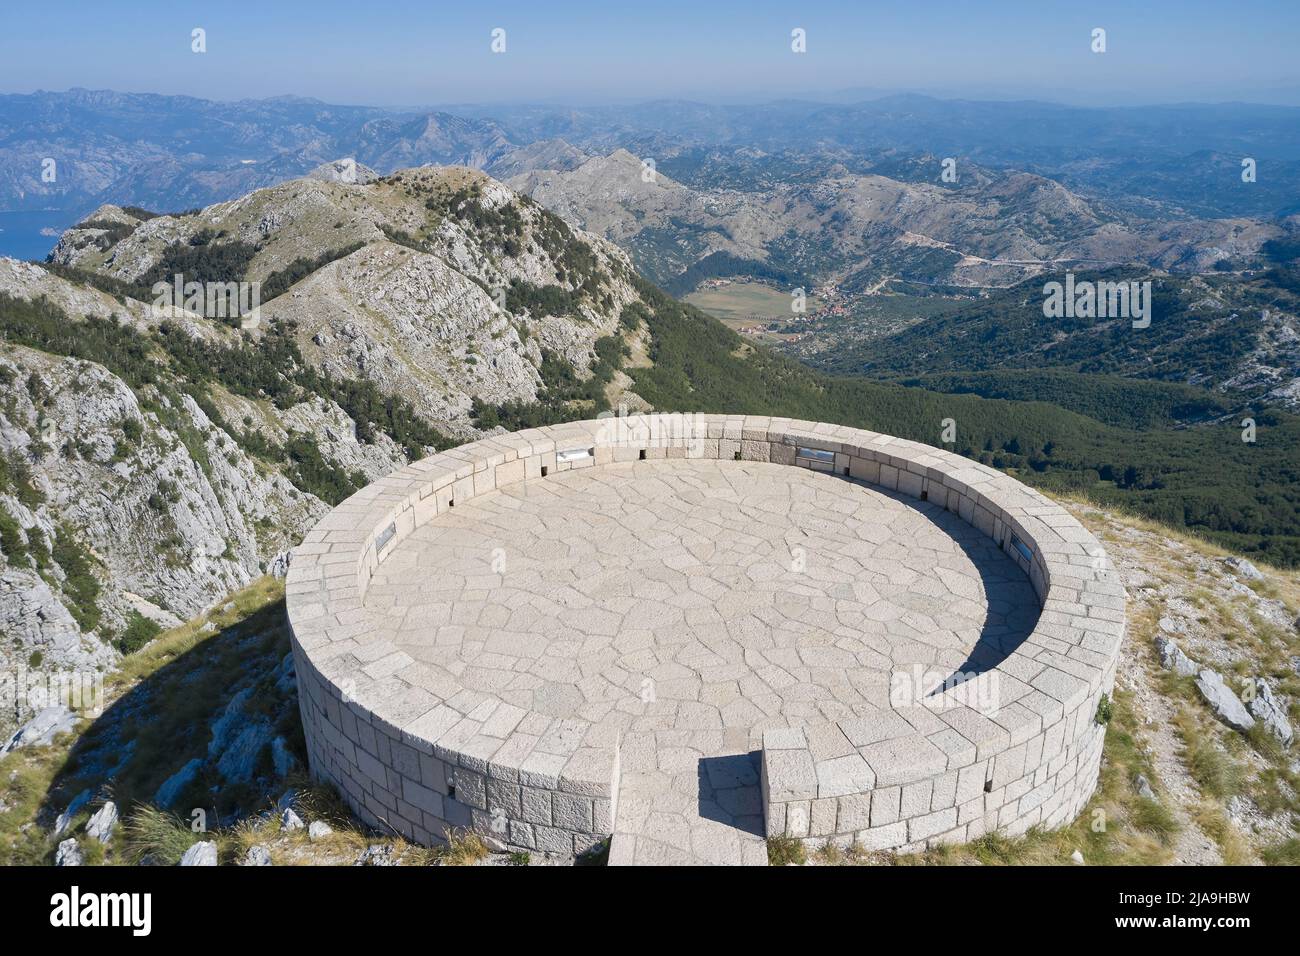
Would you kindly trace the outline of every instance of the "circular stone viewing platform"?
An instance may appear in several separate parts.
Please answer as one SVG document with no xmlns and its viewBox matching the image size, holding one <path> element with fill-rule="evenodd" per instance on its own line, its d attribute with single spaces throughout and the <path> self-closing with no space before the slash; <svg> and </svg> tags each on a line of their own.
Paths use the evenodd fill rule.
<svg viewBox="0 0 1300 956">
<path fill-rule="evenodd" d="M 312 772 L 334 783 L 364 821 L 428 844 L 470 827 L 499 845 L 563 854 L 581 853 L 612 837 L 610 863 L 765 863 L 767 835 L 905 849 L 1073 820 L 1095 786 L 1104 728 L 1093 718 L 1111 684 L 1124 624 L 1124 595 L 1097 542 L 1062 508 L 1003 474 L 931 447 L 849 428 L 768 418 L 652 415 L 567 424 L 489 438 L 413 464 L 359 492 L 324 519 L 294 554 L 286 591 Z"/>
</svg>

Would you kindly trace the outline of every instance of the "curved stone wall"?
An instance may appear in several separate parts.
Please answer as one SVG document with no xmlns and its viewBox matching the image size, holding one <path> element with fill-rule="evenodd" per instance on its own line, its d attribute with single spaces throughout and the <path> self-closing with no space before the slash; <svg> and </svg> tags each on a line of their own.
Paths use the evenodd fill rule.
<svg viewBox="0 0 1300 956">
<path fill-rule="evenodd" d="M 547 718 L 462 686 L 407 655 L 363 603 L 374 570 L 416 528 L 466 500 L 516 482 L 538 482 L 565 470 L 640 459 L 702 458 L 765 461 L 832 472 L 943 506 L 990 537 L 1026 573 L 1043 605 L 1036 628 L 1017 648 L 962 681 L 914 693 L 877 717 L 766 729 L 763 736 L 762 791 L 767 834 L 858 843 L 870 849 L 921 847 L 935 842 L 970 840 L 994 829 L 1016 835 L 1035 825 L 1060 826 L 1076 816 L 1095 788 L 1105 728 L 1094 721 L 1100 697 L 1111 689 L 1124 627 L 1125 595 L 1098 542 L 1059 505 L 998 471 L 936 448 L 858 429 L 757 416 L 655 415 L 563 424 L 484 439 L 413 463 L 358 492 L 327 515 L 295 550 L 285 590 L 312 773 L 335 784 L 362 820 L 425 844 L 441 841 L 452 828 L 471 827 L 505 845 L 558 853 L 582 853 L 613 832 L 617 810 L 619 746 L 618 733 L 580 718 Z"/>
</svg>

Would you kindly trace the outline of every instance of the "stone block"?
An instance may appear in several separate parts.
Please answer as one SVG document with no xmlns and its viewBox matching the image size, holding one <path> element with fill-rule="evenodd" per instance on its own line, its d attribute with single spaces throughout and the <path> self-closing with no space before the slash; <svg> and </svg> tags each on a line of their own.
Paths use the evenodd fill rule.
<svg viewBox="0 0 1300 956">
<path fill-rule="evenodd" d="M 552 822 L 557 827 L 577 832 L 588 833 L 592 832 L 593 814 L 592 800 L 587 797 L 575 794 L 555 793 L 552 799 Z"/>
<path fill-rule="evenodd" d="M 859 831 L 856 835 L 858 845 L 863 849 L 869 851 L 885 850 L 897 847 L 908 839 L 907 824 L 904 820 L 883 826 L 873 827 Z"/>
<path fill-rule="evenodd" d="M 809 799 L 817 796 L 818 778 L 811 754 L 805 750 L 765 750 L 763 754 L 763 769 L 767 799 L 774 802 Z"/>
<path fill-rule="evenodd" d="M 552 822 L 551 792 L 532 788 L 522 788 L 521 792 L 522 816 L 526 822 L 550 826 Z"/>
<path fill-rule="evenodd" d="M 871 801 L 871 825 L 875 827 L 896 822 L 900 818 L 901 810 L 901 786 L 882 787 L 872 791 L 870 795 Z"/>
<path fill-rule="evenodd" d="M 811 801 L 804 800 L 786 802 L 786 835 L 794 837 L 803 838 L 810 835 L 811 815 Z"/>
</svg>

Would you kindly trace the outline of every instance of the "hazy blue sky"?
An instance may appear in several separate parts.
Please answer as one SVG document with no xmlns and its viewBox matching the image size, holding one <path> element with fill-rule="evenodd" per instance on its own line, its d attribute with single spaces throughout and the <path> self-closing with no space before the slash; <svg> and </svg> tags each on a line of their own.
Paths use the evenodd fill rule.
<svg viewBox="0 0 1300 956">
<path fill-rule="evenodd" d="M 385 105 L 556 100 L 579 103 L 678 96 L 717 100 L 756 96 L 824 94 L 843 89 L 874 91 L 913 90 L 960 96 L 1014 96 L 1102 103 L 1229 99 L 1300 103 L 1300 2 L 1296 0 L 1131 0 L 1125 2 L 1050 0 L 945 0 L 733 3 L 726 0 L 492 3 L 335 0 L 189 3 L 172 0 L 5 3 L 0 41 L 0 91 L 60 90 L 75 86 L 143 92 L 182 93 L 218 99 L 296 94 L 337 102 Z M 1107 29 L 1108 52 L 1098 56 L 1088 48 L 1093 27 Z M 807 30 L 807 54 L 790 52 L 790 30 Z M 190 52 L 192 28 L 207 30 L 207 53 Z M 490 52 L 490 31 L 506 29 L 507 53 Z"/>
</svg>

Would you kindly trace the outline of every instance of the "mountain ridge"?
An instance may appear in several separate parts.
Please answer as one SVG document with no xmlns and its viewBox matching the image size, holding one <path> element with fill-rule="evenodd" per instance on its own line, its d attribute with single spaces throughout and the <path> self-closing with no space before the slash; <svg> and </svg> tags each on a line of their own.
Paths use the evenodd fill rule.
<svg viewBox="0 0 1300 956">
<path fill-rule="evenodd" d="M 876 174 L 833 170 L 812 183 L 786 183 L 756 191 L 721 188 L 695 189 L 658 170 L 649 171 L 633 153 L 621 148 L 561 169 L 523 168 L 529 161 L 520 157 L 506 181 L 563 216 L 626 246 L 640 269 L 665 287 L 717 252 L 764 265 L 778 263 L 781 270 L 813 281 L 861 286 L 886 277 L 966 287 L 1006 287 L 1064 262 L 1097 265 L 1128 263 L 1177 271 L 1207 271 L 1222 259 L 1244 259 L 1256 255 L 1264 244 L 1285 234 L 1280 226 L 1247 219 L 1121 222 L 1105 205 L 1082 198 L 1054 180 L 1031 173 L 963 165 L 958 184 L 940 183 L 940 161 L 934 157 L 930 182 L 907 182 Z M 900 252 L 899 245 L 927 244 L 940 255 L 922 261 Z M 545 164 L 551 154 L 542 152 L 531 161 Z"/>
<path fill-rule="evenodd" d="M 638 298 L 624 253 L 597 237 L 577 233 L 540 207 L 471 169 L 419 168 L 372 181 L 297 180 L 187 214 L 169 217 L 108 205 L 65 235 L 48 266 L 0 258 L 0 569 L 0 620 L 7 624 L 2 660 L 101 666 L 153 626 L 171 627 L 271 567 L 333 503 L 415 457 L 482 433 L 473 419 L 476 402 L 535 404 L 559 378 L 579 384 L 591 376 L 599 341 L 614 339 L 623 310 Z M 254 326 L 154 301 L 152 284 L 172 285 L 174 270 L 183 282 L 257 282 L 273 291 Z M 57 558 L 79 555 L 66 569 Z"/>
</svg>

